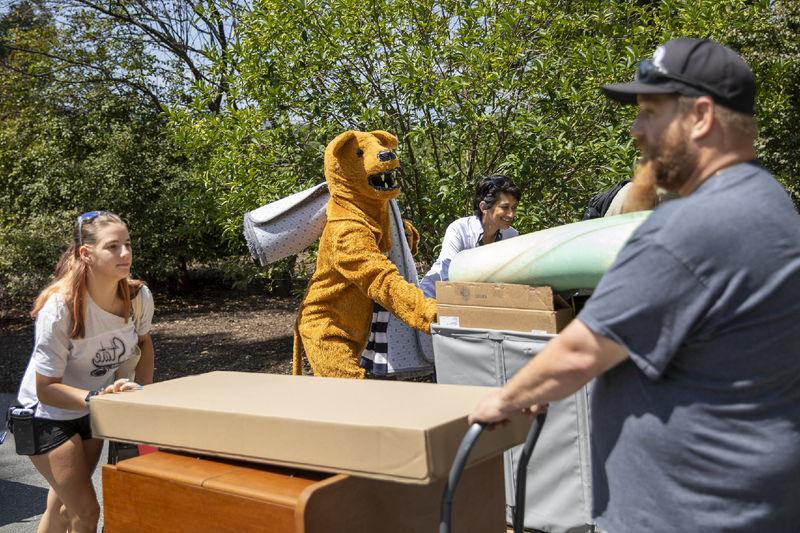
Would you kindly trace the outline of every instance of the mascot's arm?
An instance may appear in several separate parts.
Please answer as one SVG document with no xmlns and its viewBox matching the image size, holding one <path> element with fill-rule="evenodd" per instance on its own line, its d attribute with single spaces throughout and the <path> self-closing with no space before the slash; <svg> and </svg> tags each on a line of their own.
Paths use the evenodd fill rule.
<svg viewBox="0 0 800 533">
<path fill-rule="evenodd" d="M 436 319 L 436 303 L 434 299 L 425 298 L 421 290 L 403 278 L 396 267 L 379 249 L 373 233 L 366 226 L 350 221 L 329 222 L 334 240 L 332 266 L 346 279 L 358 287 L 367 297 L 379 303 L 411 327 L 429 333 L 431 323 Z"/>
</svg>

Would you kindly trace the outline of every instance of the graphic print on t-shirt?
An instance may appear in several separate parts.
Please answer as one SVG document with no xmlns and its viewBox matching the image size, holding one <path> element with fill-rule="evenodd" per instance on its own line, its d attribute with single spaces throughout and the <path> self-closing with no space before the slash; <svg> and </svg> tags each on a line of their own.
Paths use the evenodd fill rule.
<svg viewBox="0 0 800 533">
<path fill-rule="evenodd" d="M 124 343 L 120 338 L 115 336 L 111 341 L 110 346 L 104 346 L 102 343 L 92 360 L 92 364 L 95 368 L 91 371 L 91 375 L 96 377 L 105 375 L 108 371 L 112 371 L 122 364 L 122 358 L 126 352 L 126 347 Z"/>
</svg>

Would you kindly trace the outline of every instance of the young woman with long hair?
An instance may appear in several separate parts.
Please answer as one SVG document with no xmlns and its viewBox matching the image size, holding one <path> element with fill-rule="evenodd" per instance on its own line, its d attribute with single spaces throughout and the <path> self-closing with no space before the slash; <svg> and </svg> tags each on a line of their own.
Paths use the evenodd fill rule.
<svg viewBox="0 0 800 533">
<path fill-rule="evenodd" d="M 102 448 L 102 440 L 92 438 L 89 420 L 89 403 L 92 396 L 132 390 L 142 387 L 135 382 L 115 375 L 120 366 L 139 357 L 135 368 L 136 382 L 146 384 L 152 382 L 154 354 L 149 332 L 153 311 L 153 296 L 142 282 L 130 278 L 132 259 L 131 242 L 126 224 L 115 213 L 94 211 L 80 215 L 76 221 L 72 243 L 58 262 L 53 281 L 37 297 L 31 315 L 36 318 L 34 349 L 20 388 L 18 399 L 21 405 L 33 411 L 33 423 L 24 429 L 32 432 L 28 437 L 33 444 L 29 454 L 36 469 L 46 478 L 50 486 L 46 509 L 38 528 L 38 532 L 96 532 L 99 516 L 99 506 L 91 478 Z M 20 432 L 15 423 L 14 434 L 16 439 L 25 438 Z"/>
</svg>

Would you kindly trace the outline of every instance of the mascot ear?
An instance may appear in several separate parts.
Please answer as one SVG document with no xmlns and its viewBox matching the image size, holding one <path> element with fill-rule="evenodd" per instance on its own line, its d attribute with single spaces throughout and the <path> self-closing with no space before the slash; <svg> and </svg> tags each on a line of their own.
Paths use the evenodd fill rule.
<svg viewBox="0 0 800 533">
<path fill-rule="evenodd" d="M 403 220 L 404 230 L 405 236 L 409 246 L 412 256 L 416 256 L 418 252 L 418 245 L 420 240 L 420 236 L 418 231 L 413 225 L 410 220 L 404 218 Z"/>
<path fill-rule="evenodd" d="M 334 158 L 339 159 L 342 151 L 350 140 L 356 138 L 356 132 L 351 129 L 340 134 L 329 143 L 325 152 L 331 154 Z"/>
<path fill-rule="evenodd" d="M 389 149 L 393 149 L 397 148 L 398 144 L 398 140 L 396 136 L 388 132 L 379 130 L 369 132 L 369 133 L 379 139 L 382 145 Z"/>
</svg>

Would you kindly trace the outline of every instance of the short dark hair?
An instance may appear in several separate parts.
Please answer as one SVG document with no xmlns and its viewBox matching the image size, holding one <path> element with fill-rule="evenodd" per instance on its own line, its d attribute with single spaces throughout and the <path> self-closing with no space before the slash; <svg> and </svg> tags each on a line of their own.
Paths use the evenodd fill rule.
<svg viewBox="0 0 800 533">
<path fill-rule="evenodd" d="M 487 207 L 493 206 L 498 199 L 501 193 L 507 194 L 519 201 L 521 197 L 521 193 L 519 189 L 509 177 L 497 174 L 483 177 L 477 184 L 473 201 L 473 213 L 479 218 L 483 217 L 480 205 L 484 201 Z"/>
</svg>

